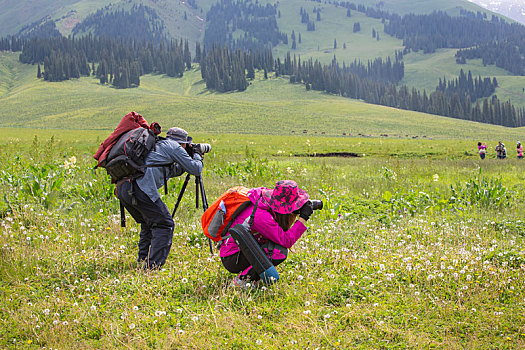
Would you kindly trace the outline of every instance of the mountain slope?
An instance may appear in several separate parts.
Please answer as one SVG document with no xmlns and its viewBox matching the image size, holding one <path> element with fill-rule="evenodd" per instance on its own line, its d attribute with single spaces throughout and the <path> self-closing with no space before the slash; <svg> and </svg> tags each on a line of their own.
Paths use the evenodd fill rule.
<svg viewBox="0 0 525 350">
<path fill-rule="evenodd" d="M 286 79 L 271 77 L 265 81 L 259 74 L 245 92 L 230 94 L 211 93 L 206 90 L 198 69 L 188 72 L 179 80 L 156 75 L 144 75 L 138 88 L 122 90 L 100 85 L 97 79 L 90 77 L 55 83 L 50 83 L 35 79 L 35 67 L 18 63 L 16 54 L 0 54 L 0 75 L 4 71 L 15 71 L 18 77 L 8 88 L 0 88 L 0 102 L 3 111 L 0 115 L 0 126 L 72 129 L 112 129 L 124 114 L 132 110 L 139 112 L 151 120 L 159 121 L 163 126 L 174 125 L 189 128 L 197 132 L 269 134 L 280 135 L 303 134 L 303 130 L 309 135 L 376 135 L 385 134 L 395 138 L 402 137 L 465 139 L 480 138 L 493 140 L 504 136 L 518 138 L 525 128 L 512 129 L 367 104 L 359 101 L 312 91 L 307 92 L 303 86 L 290 84 Z"/>
<path fill-rule="evenodd" d="M 469 0 L 472 2 L 480 6 L 489 10 L 500 14 L 507 17 L 515 20 L 525 25 L 525 2 L 522 0 L 499 0 L 494 1 L 482 0 Z"/>
</svg>

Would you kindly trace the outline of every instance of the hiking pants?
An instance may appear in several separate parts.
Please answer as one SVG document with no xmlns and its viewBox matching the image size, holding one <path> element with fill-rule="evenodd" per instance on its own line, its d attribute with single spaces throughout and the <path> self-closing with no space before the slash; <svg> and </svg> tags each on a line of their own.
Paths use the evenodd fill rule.
<svg viewBox="0 0 525 350">
<path fill-rule="evenodd" d="M 126 181 L 118 186 L 117 191 L 118 197 L 137 223 L 141 223 L 141 229 L 138 247 L 138 262 L 146 262 L 147 267 L 152 269 L 160 267 L 165 263 L 171 247 L 173 234 L 174 224 L 173 220 L 166 206 L 160 198 L 154 202 L 144 193 L 134 181 Z"/>
<path fill-rule="evenodd" d="M 251 281 L 259 281 L 260 277 L 254 270 L 244 255 L 241 251 L 237 252 L 237 253 L 221 258 L 222 263 L 227 270 L 232 273 L 242 273 L 238 276 L 242 279 L 245 279 Z M 275 267 L 287 259 L 274 259 L 270 258 L 270 260 Z"/>
</svg>

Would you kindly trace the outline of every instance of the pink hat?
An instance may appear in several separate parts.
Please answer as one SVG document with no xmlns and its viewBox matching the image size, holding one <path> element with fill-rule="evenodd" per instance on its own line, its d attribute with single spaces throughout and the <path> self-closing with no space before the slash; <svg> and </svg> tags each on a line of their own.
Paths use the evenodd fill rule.
<svg viewBox="0 0 525 350">
<path fill-rule="evenodd" d="M 278 181 L 274 189 L 263 191 L 263 195 L 268 202 L 268 207 L 275 212 L 281 214 L 289 214 L 299 209 L 309 200 L 309 196 L 307 192 L 300 188 L 298 186 L 296 182 L 292 180 L 282 180 Z"/>
</svg>

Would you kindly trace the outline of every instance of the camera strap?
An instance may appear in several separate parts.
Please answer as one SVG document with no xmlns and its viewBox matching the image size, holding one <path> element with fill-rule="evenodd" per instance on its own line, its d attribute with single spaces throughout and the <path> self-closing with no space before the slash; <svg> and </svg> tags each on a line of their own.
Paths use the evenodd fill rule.
<svg viewBox="0 0 525 350">
<path fill-rule="evenodd" d="M 246 218 L 243 224 L 245 227 L 251 230 L 252 225 L 253 225 L 255 213 L 257 209 L 260 198 L 259 198 L 254 205 L 254 207 L 250 216 Z"/>
</svg>

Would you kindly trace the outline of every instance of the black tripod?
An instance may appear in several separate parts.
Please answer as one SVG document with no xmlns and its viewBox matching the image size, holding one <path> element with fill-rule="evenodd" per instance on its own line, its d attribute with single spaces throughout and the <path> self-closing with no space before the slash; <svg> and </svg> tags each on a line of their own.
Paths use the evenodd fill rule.
<svg viewBox="0 0 525 350">
<path fill-rule="evenodd" d="M 208 209 L 208 203 L 203 183 L 201 176 L 195 176 L 196 192 L 196 196 L 195 200 L 196 204 L 196 208 L 199 208 L 199 192 L 202 199 L 202 204 L 204 212 Z M 180 191 L 172 213 L 172 218 L 173 218 L 178 208 L 183 196 L 191 176 L 190 174 L 187 174 L 186 178 Z M 212 246 L 211 239 L 208 238 L 209 246 L 211 254 L 213 255 L 213 250 Z"/>
</svg>

